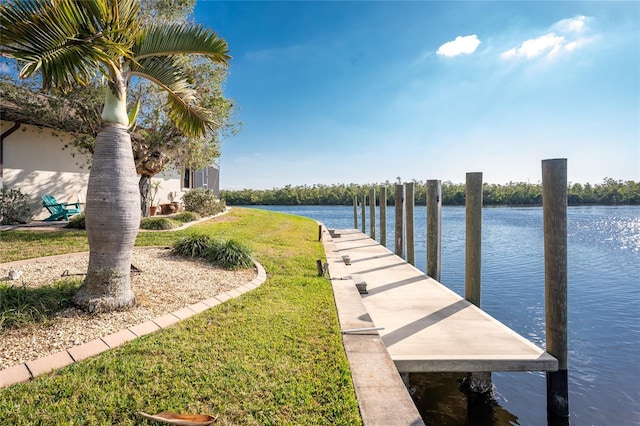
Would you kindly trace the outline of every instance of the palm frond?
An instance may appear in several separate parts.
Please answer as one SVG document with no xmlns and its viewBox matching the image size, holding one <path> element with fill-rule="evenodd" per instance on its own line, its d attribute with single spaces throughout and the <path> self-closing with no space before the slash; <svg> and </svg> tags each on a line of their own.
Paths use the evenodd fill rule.
<svg viewBox="0 0 640 426">
<path fill-rule="evenodd" d="M 230 58 L 228 46 L 225 40 L 218 37 L 216 33 L 200 25 L 183 25 L 173 24 L 171 25 L 153 25 L 145 28 L 138 38 L 133 48 L 135 60 L 138 60 L 153 56 L 170 56 L 182 54 L 193 54 L 202 55 L 215 62 L 226 64 Z"/>
<path fill-rule="evenodd" d="M 137 37 L 139 24 L 136 18 L 138 11 L 136 0 L 59 0 L 54 2 L 43 0 L 3 2 L 0 6 L 0 31 L 2 35 L 2 45 L 0 53 L 5 56 L 17 59 L 27 63 L 20 73 L 20 77 L 28 77 L 38 70 L 42 72 L 44 87 L 59 87 L 65 89 L 71 87 L 73 83 L 85 84 L 97 72 L 103 72 L 119 64 L 119 57 L 131 57 L 131 47 Z"/>
<path fill-rule="evenodd" d="M 147 57 L 132 65 L 129 74 L 144 78 L 158 85 L 169 94 L 169 115 L 178 129 L 188 136 L 193 137 L 203 136 L 208 130 L 214 127 L 215 123 L 211 120 L 209 110 L 195 105 L 196 97 L 196 91 L 181 67 L 176 63 L 175 58 L 169 56 Z"/>
</svg>

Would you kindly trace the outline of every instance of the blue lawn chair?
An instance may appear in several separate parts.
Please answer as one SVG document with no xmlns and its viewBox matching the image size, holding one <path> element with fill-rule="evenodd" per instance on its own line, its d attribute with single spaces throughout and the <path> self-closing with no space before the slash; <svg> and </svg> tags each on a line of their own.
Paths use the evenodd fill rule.
<svg viewBox="0 0 640 426">
<path fill-rule="evenodd" d="M 81 213 L 80 203 L 58 203 L 55 197 L 49 195 L 45 195 L 41 197 L 44 207 L 48 210 L 51 215 L 44 221 L 52 221 L 63 220 L 68 221 L 71 216 Z"/>
</svg>

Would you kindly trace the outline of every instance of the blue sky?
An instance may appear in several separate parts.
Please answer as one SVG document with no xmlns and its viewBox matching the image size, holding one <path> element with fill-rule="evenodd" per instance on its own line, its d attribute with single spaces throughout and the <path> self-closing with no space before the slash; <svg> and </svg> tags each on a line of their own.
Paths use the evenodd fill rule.
<svg viewBox="0 0 640 426">
<path fill-rule="evenodd" d="M 640 2 L 358 2 L 236 2 L 198 1 L 194 17 L 228 41 L 233 58 L 225 91 L 239 106 L 237 117 L 244 124 L 240 134 L 224 142 L 221 160 L 221 187 L 227 189 L 280 187 L 286 185 L 358 183 L 436 179 L 464 182 L 466 172 L 483 171 L 485 183 L 540 182 L 542 159 L 567 157 L 569 182 L 601 183 L 604 177 L 640 181 Z"/>
</svg>

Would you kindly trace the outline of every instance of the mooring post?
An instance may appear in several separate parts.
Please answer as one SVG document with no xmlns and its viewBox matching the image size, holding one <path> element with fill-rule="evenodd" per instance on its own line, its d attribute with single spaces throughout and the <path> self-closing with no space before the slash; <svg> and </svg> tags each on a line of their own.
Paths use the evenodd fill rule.
<svg viewBox="0 0 640 426">
<path fill-rule="evenodd" d="M 546 373 L 547 385 L 547 413 L 549 418 L 569 419 L 568 398 L 568 350 L 567 327 L 568 316 L 567 291 L 567 159 L 551 159 L 542 161 L 542 194 L 544 231 L 545 283 L 546 351 L 558 359 L 558 371 Z"/>
<path fill-rule="evenodd" d="M 442 206 L 441 193 L 441 180 L 427 180 L 427 271 L 427 275 L 433 278 L 439 282 L 441 278 L 441 210 Z"/>
<path fill-rule="evenodd" d="M 466 225 L 465 232 L 465 299 L 481 308 L 481 256 L 482 212 L 483 199 L 482 172 L 471 172 L 466 174 L 465 197 L 465 221 Z M 470 402 L 483 401 L 493 395 L 493 389 L 491 371 L 487 372 L 474 372 L 468 373 L 463 389 L 465 389 Z"/>
<path fill-rule="evenodd" d="M 408 263 L 415 266 L 415 245 L 414 222 L 414 211 L 415 189 L 414 182 L 407 182 L 405 185 L 405 204 L 406 242 L 406 259 Z"/>
<path fill-rule="evenodd" d="M 362 197 L 361 210 L 361 230 L 364 235 L 366 232 L 366 204 L 367 198 L 365 193 Z"/>
<path fill-rule="evenodd" d="M 382 186 L 380 189 L 379 201 L 380 217 L 380 244 L 384 247 L 386 247 L 386 218 L 387 196 L 387 190 L 386 186 Z"/>
<path fill-rule="evenodd" d="M 359 197 L 355 196 L 353 198 L 353 211 L 354 225 L 354 229 L 358 230 L 358 214 L 357 212 L 358 198 Z"/>
<path fill-rule="evenodd" d="M 466 173 L 465 197 L 466 215 L 466 230 L 465 234 L 466 238 L 465 257 L 465 299 L 479 307 L 481 306 L 481 245 L 482 223 L 482 206 L 483 202 L 482 183 L 482 172 Z"/>
<path fill-rule="evenodd" d="M 394 235 L 395 241 L 395 254 L 402 258 L 404 257 L 403 248 L 403 197 L 404 199 L 403 189 L 404 189 L 402 184 L 396 184 L 395 187 L 394 199 L 395 215 L 395 231 Z"/>
<path fill-rule="evenodd" d="M 376 236 L 375 227 L 376 227 L 375 214 L 376 201 L 375 194 L 375 189 L 373 186 L 370 190 L 369 196 L 370 214 L 370 235 L 371 239 L 375 240 Z"/>
</svg>

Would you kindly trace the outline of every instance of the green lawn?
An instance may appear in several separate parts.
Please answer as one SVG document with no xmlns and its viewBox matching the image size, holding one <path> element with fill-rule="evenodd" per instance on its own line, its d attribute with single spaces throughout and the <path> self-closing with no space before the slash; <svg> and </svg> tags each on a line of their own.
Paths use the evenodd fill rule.
<svg viewBox="0 0 640 426">
<path fill-rule="evenodd" d="M 116 349 L 27 383 L 0 390 L 0 418 L 3 424 L 147 424 L 135 412 L 157 413 L 164 410 L 219 415 L 216 424 L 280 425 L 285 424 L 362 424 L 341 337 L 330 282 L 317 276 L 316 259 L 325 258 L 322 246 L 317 240 L 317 224 L 313 220 L 271 212 L 235 208 L 228 214 L 179 232 L 139 233 L 137 245 L 169 245 L 181 236 L 191 233 L 205 233 L 216 238 L 232 238 L 247 244 L 267 271 L 268 279 L 261 287 L 165 330 L 135 340 Z M 82 231 L 56 233 L 44 232 L 8 231 L 1 234 L 0 250 L 5 261 L 45 254 L 55 254 L 87 250 L 86 236 Z"/>
</svg>

